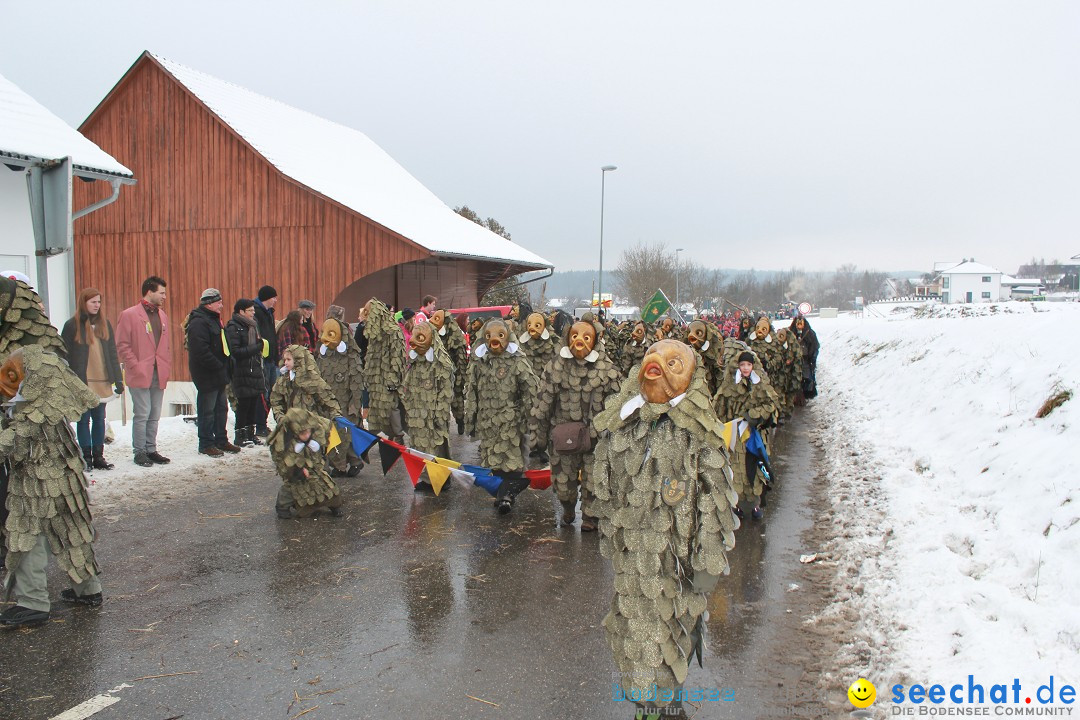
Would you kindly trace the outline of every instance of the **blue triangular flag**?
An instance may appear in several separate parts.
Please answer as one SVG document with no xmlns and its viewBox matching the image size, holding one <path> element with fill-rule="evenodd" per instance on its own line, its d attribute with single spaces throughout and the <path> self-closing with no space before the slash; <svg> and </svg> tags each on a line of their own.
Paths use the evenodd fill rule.
<svg viewBox="0 0 1080 720">
<path fill-rule="evenodd" d="M 745 447 L 747 452 L 761 459 L 766 465 L 771 464 L 766 450 L 765 445 L 757 428 L 751 428 L 749 438 L 747 439 Z"/>
</svg>

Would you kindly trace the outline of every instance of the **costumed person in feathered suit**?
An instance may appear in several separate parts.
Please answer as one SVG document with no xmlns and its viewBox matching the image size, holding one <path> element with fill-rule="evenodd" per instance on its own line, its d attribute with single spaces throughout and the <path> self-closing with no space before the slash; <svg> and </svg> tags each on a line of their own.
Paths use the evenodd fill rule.
<svg viewBox="0 0 1080 720">
<path fill-rule="evenodd" d="M 465 389 L 468 373 L 469 349 L 465 335 L 458 323 L 443 308 L 434 312 L 429 321 L 434 328 L 452 363 L 454 371 L 453 393 L 451 401 L 451 409 L 457 425 L 458 436 L 464 434 L 465 407 Z"/>
<path fill-rule="evenodd" d="M 6 274 L 0 278 L 0 363 L 4 362 L 9 354 L 20 346 L 37 345 L 66 359 L 66 345 L 42 309 L 43 304 L 39 296 L 24 280 L 10 278 Z M 6 463 L 0 463 L 0 568 L 4 567 L 4 529 L 7 512 L 5 501 L 8 475 Z"/>
<path fill-rule="evenodd" d="M 783 361 L 781 350 L 773 332 L 771 322 L 766 316 L 761 315 L 755 323 L 754 331 L 748 336 L 747 343 L 754 352 L 770 377 L 782 367 Z"/>
<path fill-rule="evenodd" d="M 627 378 L 633 369 L 639 364 L 644 357 L 651 342 L 648 336 L 648 329 L 643 321 L 636 321 L 627 337 L 618 350 L 616 358 L 616 363 L 622 375 Z"/>
<path fill-rule="evenodd" d="M 404 367 L 406 347 L 401 327 L 396 323 L 387 306 L 376 298 L 372 298 L 366 306 L 367 314 L 365 333 L 368 343 L 364 361 L 364 381 L 369 393 L 370 400 L 368 422 L 370 432 L 383 435 L 400 443 L 404 432 L 404 427 L 398 392 Z"/>
<path fill-rule="evenodd" d="M 410 348 L 401 388 L 402 400 L 409 420 L 408 431 L 408 443 L 410 447 L 430 455 L 449 458 L 449 424 L 454 378 L 453 364 L 447 352 L 438 338 L 434 327 L 427 321 L 414 327 L 410 340 Z M 431 489 L 430 483 L 419 481 L 416 487 L 419 491 Z"/>
<path fill-rule="evenodd" d="M 591 473 L 596 432 L 592 426 L 593 418 L 603 410 L 606 398 L 617 391 L 623 377 L 598 344 L 595 325 L 587 322 L 579 322 L 572 325 L 557 356 L 548 363 L 540 380 L 540 393 L 532 414 L 530 429 L 534 442 L 546 447 L 550 456 L 553 487 L 562 507 L 561 526 L 571 526 L 576 518 L 576 508 L 580 495 L 582 516 L 580 528 L 583 533 L 596 530 L 595 514 L 592 509 Z"/>
<path fill-rule="evenodd" d="M 802 345 L 788 328 L 781 328 L 775 331 L 775 336 L 780 349 L 780 357 L 782 362 L 774 388 L 778 392 L 781 402 L 781 421 L 787 420 L 792 414 L 796 397 L 801 391 L 802 383 Z"/>
<path fill-rule="evenodd" d="M 526 436 L 529 420 L 529 412 L 536 400 L 538 381 L 528 361 L 511 337 L 509 328 L 502 319 L 486 322 L 473 345 L 473 357 L 469 364 L 466 404 L 466 429 L 469 435 L 479 438 L 480 465 L 497 471 L 520 473 L 526 469 Z M 496 498 L 496 506 L 500 513 L 510 513 L 514 500 L 514 495 L 503 494 Z"/>
<path fill-rule="evenodd" d="M 548 326 L 547 319 L 542 313 L 534 312 L 529 314 L 525 320 L 525 330 L 518 335 L 518 345 L 529 361 L 535 374 L 541 376 L 547 363 L 554 358 L 560 345 L 558 337 Z"/>
<path fill-rule="evenodd" d="M 103 602 L 93 546 L 94 537 L 83 459 L 70 424 L 101 402 L 98 397 L 72 372 L 62 358 L 34 344 L 12 351 L 0 369 L 0 389 L 6 412 L 0 431 L 0 461 L 9 468 L 6 529 L 6 563 L 8 572 L 4 585 L 5 602 L 13 593 L 17 604 L 0 614 L 0 625 L 12 627 L 41 623 L 51 618 L 46 569 L 50 550 L 73 586 L 60 594 L 63 601 L 97 607 Z"/>
<path fill-rule="evenodd" d="M 325 509 L 335 516 L 341 515 L 342 500 L 339 488 L 328 472 L 326 453 L 332 426 L 331 420 L 299 407 L 293 407 L 278 418 L 278 423 L 267 439 L 273 461 L 283 483 L 277 498 L 276 511 L 279 518 L 310 517 L 320 510 Z"/>
<path fill-rule="evenodd" d="M 698 319 L 691 322 L 687 330 L 685 342 L 692 346 L 701 358 L 700 364 L 704 369 L 710 396 L 715 393 L 719 386 L 722 376 L 724 364 L 724 343 L 723 338 L 713 323 Z"/>
<path fill-rule="evenodd" d="M 362 360 L 360 348 L 342 320 L 345 309 L 331 304 L 320 333 L 318 349 L 315 354 L 315 362 L 320 374 L 332 391 L 343 416 L 354 424 L 360 423 L 364 385 Z M 335 475 L 355 477 L 363 467 L 363 462 L 353 449 L 350 431 L 346 428 L 337 428 L 342 442 L 329 453 L 328 459 Z"/>
<path fill-rule="evenodd" d="M 744 350 L 735 359 L 734 365 L 726 366 L 720 388 L 713 399 L 717 418 L 722 424 L 739 418 L 743 421 L 734 430 L 737 436 L 730 458 L 734 485 L 742 500 L 752 503 L 752 515 L 755 520 L 763 518 L 763 495 L 766 490 L 764 478 L 758 471 L 756 458 L 746 450 L 742 434 L 747 428 L 757 428 L 762 435 L 763 443 L 768 441 L 766 429 L 775 425 L 779 404 L 778 396 L 770 383 L 769 377 L 761 367 L 756 355 L 751 350 Z M 742 512 L 736 505 L 735 512 L 742 518 Z"/>
<path fill-rule="evenodd" d="M 725 552 L 732 550 L 738 521 L 731 510 L 738 500 L 722 448 L 721 427 L 713 413 L 703 370 L 696 367 L 696 356 L 685 343 L 665 339 L 651 346 L 637 375 L 627 379 L 594 422 L 601 435 L 595 453 L 593 507 L 600 519 L 600 552 L 613 563 L 615 593 L 603 624 L 619 672 L 622 697 L 635 700 L 649 713 L 661 708 L 680 713 L 682 687 L 692 658 L 702 659 L 708 594 L 729 568 Z"/>
</svg>

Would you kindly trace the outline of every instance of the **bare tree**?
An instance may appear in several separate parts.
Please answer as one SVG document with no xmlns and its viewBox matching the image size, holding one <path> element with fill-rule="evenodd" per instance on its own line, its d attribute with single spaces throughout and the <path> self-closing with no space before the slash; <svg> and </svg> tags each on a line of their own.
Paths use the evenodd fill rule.
<svg viewBox="0 0 1080 720">
<path fill-rule="evenodd" d="M 661 242 L 649 244 L 642 242 L 623 251 L 618 265 L 614 271 L 616 289 L 632 305 L 643 305 L 659 288 L 665 291 L 673 302 L 676 279 L 676 265 L 675 254 L 667 249 L 666 244 Z"/>
</svg>

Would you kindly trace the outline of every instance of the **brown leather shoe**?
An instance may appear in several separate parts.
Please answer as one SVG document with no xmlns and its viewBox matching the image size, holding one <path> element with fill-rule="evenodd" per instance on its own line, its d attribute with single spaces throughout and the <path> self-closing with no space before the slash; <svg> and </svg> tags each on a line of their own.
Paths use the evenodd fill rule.
<svg viewBox="0 0 1080 720">
<path fill-rule="evenodd" d="M 220 445 L 219 444 L 219 449 L 225 452 L 232 453 L 237 453 L 241 452 L 241 448 L 238 446 L 228 441 L 226 441 Z"/>
<path fill-rule="evenodd" d="M 210 447 L 203 449 L 199 450 L 199 453 L 213 457 L 219 457 L 223 456 L 224 452 L 220 449 L 216 447 Z"/>
</svg>

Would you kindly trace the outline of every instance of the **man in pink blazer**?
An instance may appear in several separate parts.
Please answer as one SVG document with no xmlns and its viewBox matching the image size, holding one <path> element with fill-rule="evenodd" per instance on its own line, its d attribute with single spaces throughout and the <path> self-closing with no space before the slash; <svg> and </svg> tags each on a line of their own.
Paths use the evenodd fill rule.
<svg viewBox="0 0 1080 720">
<path fill-rule="evenodd" d="M 166 282 L 159 277 L 151 276 L 142 283 L 143 301 L 121 312 L 115 331 L 117 353 L 124 366 L 125 383 L 131 395 L 133 407 L 132 442 L 135 464 L 145 467 L 169 463 L 170 459 L 157 452 L 156 439 L 164 391 L 170 375 L 171 353 L 168 318 L 162 308 L 166 298 Z"/>
</svg>

